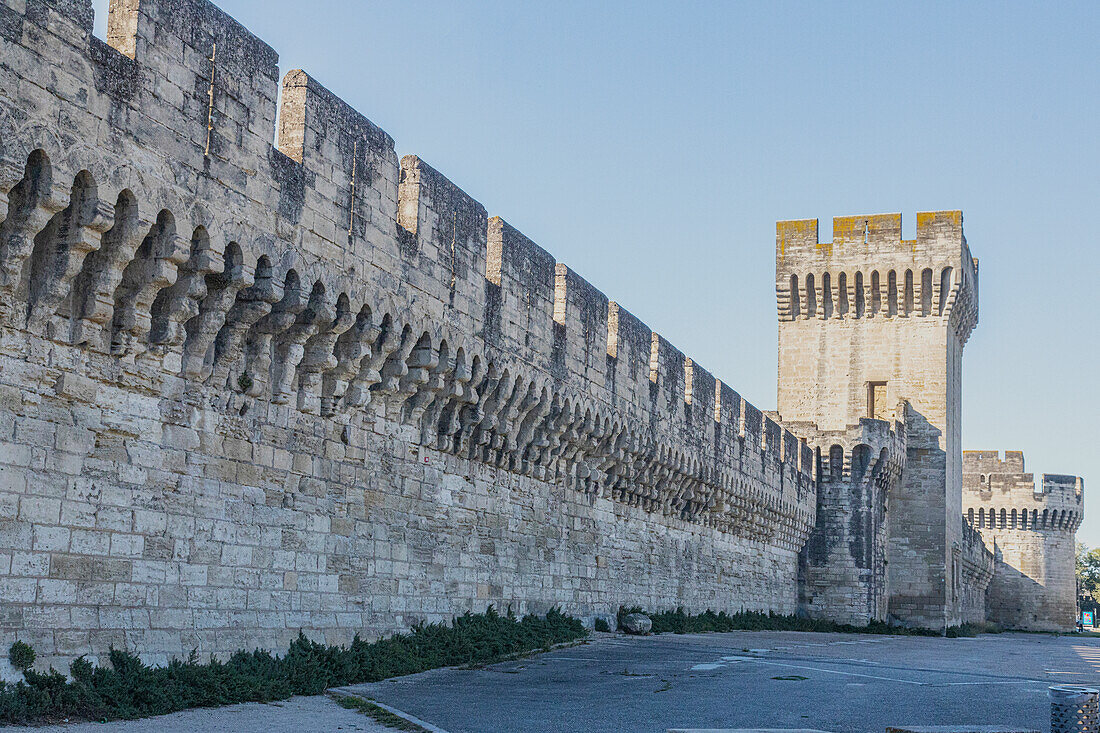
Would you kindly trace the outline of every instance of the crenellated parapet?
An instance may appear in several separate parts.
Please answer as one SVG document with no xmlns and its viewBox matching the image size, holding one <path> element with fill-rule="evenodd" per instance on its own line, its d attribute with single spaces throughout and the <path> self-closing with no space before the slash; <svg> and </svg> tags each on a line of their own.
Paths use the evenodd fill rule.
<svg viewBox="0 0 1100 733">
<path fill-rule="evenodd" d="M 776 222 L 776 244 L 777 254 L 776 287 L 779 321 L 818 319 L 894 319 L 927 318 L 946 319 L 964 345 L 978 320 L 978 263 L 970 255 L 962 229 L 961 211 L 918 212 L 916 239 L 903 240 L 901 214 L 887 214 L 834 217 L 832 242 L 820 242 L 817 219 Z"/>
<path fill-rule="evenodd" d="M 1074 534 L 1083 519 L 1083 502 L 1084 482 L 1082 478 L 1068 475 L 1044 474 L 1038 485 L 1033 474 L 1025 472 L 1023 452 L 1005 450 L 1003 460 L 998 451 L 965 451 L 963 467 L 963 504 L 965 516 L 978 528 L 1023 530 Z"/>
<path fill-rule="evenodd" d="M 9 2 L 2 51 L 29 75 L 21 85 L 0 90 L 0 296 L 2 324 L 27 361 L 51 350 L 73 365 L 85 359 L 110 380 L 152 393 L 168 391 L 236 418 L 293 421 L 308 415 L 338 436 L 365 422 L 388 423 L 411 445 L 609 499 L 681 522 L 799 550 L 813 522 L 814 470 L 810 448 L 570 269 L 497 217 L 417 156 L 397 157 L 391 137 L 300 69 L 283 76 L 277 147 L 273 145 L 279 82 L 276 52 L 205 0 L 126 0 L 112 5 L 107 44 L 90 35 L 88 2 Z M 47 67 L 34 61 L 48 54 L 70 72 L 60 84 Z M 102 129 L 101 139 L 86 139 L 87 129 Z"/>
</svg>

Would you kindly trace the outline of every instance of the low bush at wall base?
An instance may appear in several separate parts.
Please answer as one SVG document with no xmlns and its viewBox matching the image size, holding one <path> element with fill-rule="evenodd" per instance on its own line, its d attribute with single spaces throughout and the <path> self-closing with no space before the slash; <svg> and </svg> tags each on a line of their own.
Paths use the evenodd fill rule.
<svg viewBox="0 0 1100 733">
<path fill-rule="evenodd" d="M 164 714 L 190 708 L 285 699 L 295 695 L 315 695 L 331 687 L 379 680 L 445 666 L 487 663 L 582 638 L 587 634 L 580 621 L 552 609 L 544 618 L 531 615 L 518 619 L 510 612 L 502 617 L 491 607 L 483 614 L 466 614 L 453 620 L 452 625 L 434 624 L 416 626 L 411 632 L 368 643 L 356 637 L 349 647 L 328 646 L 310 641 L 301 633 L 282 658 L 265 651 L 237 652 L 228 660 L 200 664 L 193 658 L 187 661 L 174 660 L 166 667 L 149 667 L 127 652 L 111 649 L 111 667 L 95 667 L 82 657 L 70 665 L 71 681 L 55 669 L 45 673 L 25 670 L 26 682 L 0 684 L 0 723 L 127 719 Z"/>
<path fill-rule="evenodd" d="M 621 626 L 622 618 L 631 613 L 645 613 L 652 621 L 652 633 L 689 633 L 722 632 L 741 630 L 768 630 L 859 633 L 931 636 L 943 636 L 942 632 L 923 628 L 906 628 L 887 624 L 883 622 L 873 622 L 866 626 L 858 626 L 796 616 L 752 611 L 742 611 L 730 614 L 724 611 L 716 613 L 710 610 L 697 614 L 689 614 L 681 607 L 675 610 L 651 613 L 638 607 L 620 607 L 618 617 Z"/>
</svg>

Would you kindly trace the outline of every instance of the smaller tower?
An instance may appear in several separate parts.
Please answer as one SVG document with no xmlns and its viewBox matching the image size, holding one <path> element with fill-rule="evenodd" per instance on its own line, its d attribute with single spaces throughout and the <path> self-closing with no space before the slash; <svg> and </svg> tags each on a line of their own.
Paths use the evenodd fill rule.
<svg viewBox="0 0 1100 733">
<path fill-rule="evenodd" d="M 1041 488 L 1036 487 L 1033 474 L 1025 473 L 1023 452 L 1006 451 L 1002 460 L 998 451 L 965 451 L 963 463 L 964 492 L 963 497 L 964 516 L 979 532 L 995 558 L 995 569 L 987 594 L 988 620 L 1006 627 L 1025 630 L 1062 631 L 1073 629 L 1076 618 L 1075 559 L 1075 533 L 1083 517 L 1083 479 L 1075 476 L 1044 474 Z"/>
<path fill-rule="evenodd" d="M 886 578 L 887 496 L 899 480 L 906 455 L 905 427 L 903 422 L 860 418 L 856 424 L 842 431 L 821 431 L 808 422 L 786 426 L 816 447 L 818 473 L 815 527 L 799 555 L 799 610 L 807 616 L 860 626 L 886 619 L 888 599 Z"/>
</svg>

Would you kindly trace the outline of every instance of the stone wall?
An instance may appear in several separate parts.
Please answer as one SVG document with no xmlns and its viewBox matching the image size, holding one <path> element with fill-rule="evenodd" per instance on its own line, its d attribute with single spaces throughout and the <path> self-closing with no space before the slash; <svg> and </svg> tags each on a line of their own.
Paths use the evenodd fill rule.
<svg viewBox="0 0 1100 733">
<path fill-rule="evenodd" d="M 1041 486 L 1036 486 L 1033 474 L 1026 473 L 1022 452 L 1006 451 L 1003 460 L 998 451 L 967 451 L 964 455 L 964 505 L 967 519 L 975 525 L 997 561 L 988 594 L 987 619 L 1006 627 L 1030 630 L 1071 630 L 1076 622 L 1075 534 L 1083 517 L 1083 480 L 1074 476 L 1044 474 Z"/>
<path fill-rule="evenodd" d="M 819 242 L 817 219 L 777 223 L 776 284 L 779 324 L 778 412 L 786 422 L 814 422 L 823 431 L 843 430 L 865 416 L 905 422 L 907 454 L 903 479 L 889 498 L 888 580 L 890 614 L 903 622 L 936 628 L 959 623 L 963 616 L 955 593 L 953 549 L 961 540 L 961 364 L 963 347 L 977 321 L 977 263 L 970 255 L 963 233 L 960 211 L 918 213 L 915 241 L 902 240 L 900 214 L 834 217 L 832 242 Z M 905 403 L 904 414 L 894 412 L 897 405 Z"/>
<path fill-rule="evenodd" d="M 808 447 L 650 329 L 414 155 L 398 160 L 392 138 L 300 70 L 283 76 L 278 150 L 272 145 L 279 78 L 276 52 L 205 0 L 122 0 L 112 4 L 107 43 L 93 37 L 89 0 L 3 0 L 0 17 L 0 647 L 19 637 L 35 645 L 42 666 L 120 646 L 158 662 L 196 649 L 203 655 L 250 647 L 282 648 L 298 630 L 330 642 L 391 631 L 493 604 L 525 612 L 558 606 L 589 619 L 631 602 L 654 608 L 796 610 L 798 554 L 815 520 L 814 459 Z"/>
</svg>

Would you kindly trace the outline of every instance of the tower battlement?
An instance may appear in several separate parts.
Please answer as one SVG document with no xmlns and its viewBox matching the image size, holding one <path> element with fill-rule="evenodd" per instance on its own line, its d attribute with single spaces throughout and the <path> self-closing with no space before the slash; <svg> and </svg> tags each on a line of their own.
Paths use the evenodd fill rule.
<svg viewBox="0 0 1100 733">
<path fill-rule="evenodd" d="M 964 456 L 963 489 L 964 512 L 978 528 L 991 528 L 1042 531 L 1075 532 L 1083 518 L 1084 482 L 1081 477 L 1056 474 L 1043 474 L 1041 482 L 1037 484 L 1033 473 L 1025 473 L 1023 452 L 1005 451 L 1003 460 L 998 451 L 965 451 Z"/>
<path fill-rule="evenodd" d="M 962 211 L 918 212 L 916 240 L 903 240 L 901 213 L 834 217 L 832 241 L 819 242 L 817 219 L 776 222 L 776 294 L 779 320 L 904 318 L 940 317 L 949 319 L 964 344 L 978 319 L 978 263 L 970 254 L 962 229 Z"/>
<path fill-rule="evenodd" d="M 963 513 L 968 523 L 977 528 L 987 546 L 994 554 L 996 565 L 988 596 L 990 620 L 1015 628 L 1042 630 L 1065 630 L 1073 627 L 1076 607 L 1074 567 L 1075 548 L 1074 535 L 1083 518 L 1084 481 L 1076 476 L 1044 474 L 1038 486 L 1032 473 L 1026 473 L 1023 452 L 1017 451 L 971 451 L 966 451 L 963 457 Z"/>
</svg>

